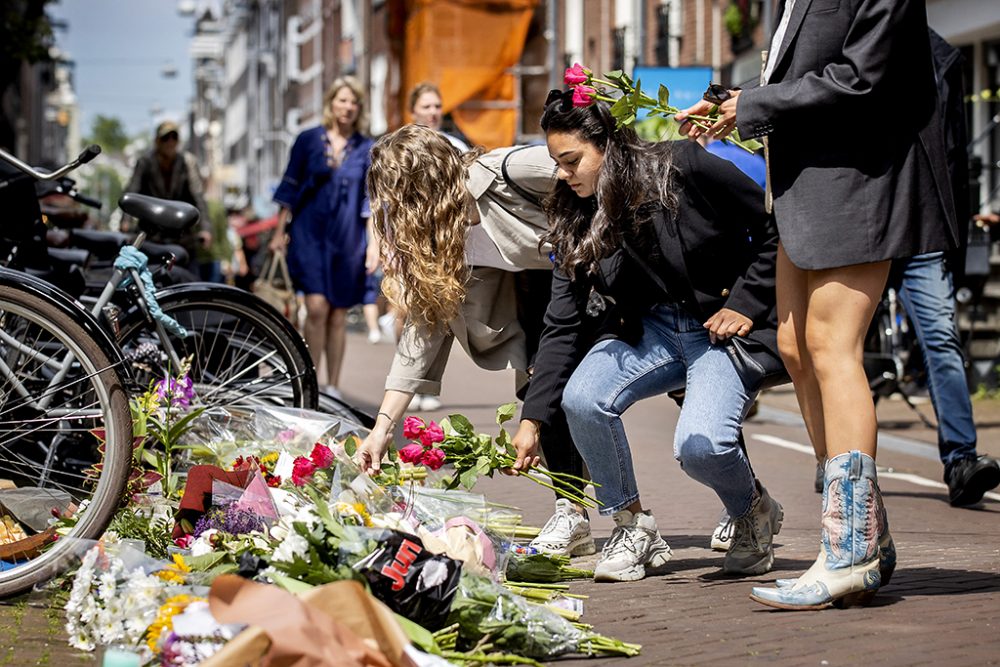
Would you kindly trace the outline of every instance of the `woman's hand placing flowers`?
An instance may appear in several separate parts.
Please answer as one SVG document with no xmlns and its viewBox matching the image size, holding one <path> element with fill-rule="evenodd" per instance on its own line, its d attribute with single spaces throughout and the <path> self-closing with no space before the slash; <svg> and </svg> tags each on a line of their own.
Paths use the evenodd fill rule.
<svg viewBox="0 0 1000 667">
<path fill-rule="evenodd" d="M 535 420 L 522 419 L 518 429 L 511 442 L 516 452 L 516 460 L 506 474 L 515 474 L 519 472 L 527 472 L 531 466 L 540 466 L 541 460 L 539 454 L 539 442 L 540 426 Z"/>
</svg>

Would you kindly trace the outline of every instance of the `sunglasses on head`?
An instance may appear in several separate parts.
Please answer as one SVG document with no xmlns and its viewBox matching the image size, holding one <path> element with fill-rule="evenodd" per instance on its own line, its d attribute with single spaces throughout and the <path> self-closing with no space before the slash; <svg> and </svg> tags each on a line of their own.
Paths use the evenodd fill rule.
<svg viewBox="0 0 1000 667">
<path fill-rule="evenodd" d="M 546 98 L 544 105 L 546 108 L 550 105 L 558 101 L 562 102 L 562 111 L 572 106 L 572 102 L 573 90 L 551 89 Z"/>
</svg>

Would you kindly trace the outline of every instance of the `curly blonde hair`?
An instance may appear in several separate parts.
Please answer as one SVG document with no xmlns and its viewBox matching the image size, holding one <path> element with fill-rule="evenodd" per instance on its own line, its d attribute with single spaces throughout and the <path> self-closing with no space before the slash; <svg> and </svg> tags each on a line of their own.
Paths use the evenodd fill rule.
<svg viewBox="0 0 1000 667">
<path fill-rule="evenodd" d="M 368 131 L 368 115 L 365 92 L 361 82 L 353 76 L 342 76 L 335 79 L 327 89 L 323 97 L 322 123 L 328 130 L 336 125 L 336 119 L 331 108 L 331 102 L 342 88 L 349 88 L 356 98 L 359 107 L 358 116 L 354 124 L 354 130 L 363 134 Z"/>
<path fill-rule="evenodd" d="M 384 273 L 383 290 L 388 300 L 414 323 L 439 329 L 456 316 L 465 296 L 469 272 L 464 255 L 468 216 L 469 195 L 466 185 L 469 162 L 437 131 L 418 125 L 406 125 L 381 137 L 371 149 L 371 164 L 368 175 L 368 188 L 374 229 L 379 241 Z M 469 161 L 479 154 L 471 153 Z"/>
</svg>

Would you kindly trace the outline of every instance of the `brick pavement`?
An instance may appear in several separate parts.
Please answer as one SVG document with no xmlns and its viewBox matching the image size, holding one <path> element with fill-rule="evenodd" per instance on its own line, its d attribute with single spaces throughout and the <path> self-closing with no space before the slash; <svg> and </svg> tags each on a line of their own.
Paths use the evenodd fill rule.
<svg viewBox="0 0 1000 667">
<path fill-rule="evenodd" d="M 839 665 L 858 664 L 901 665 L 1000 664 L 1000 502 L 989 500 L 976 510 L 951 509 L 943 490 L 893 478 L 881 482 L 901 561 L 892 582 L 871 607 L 796 613 L 773 612 L 747 599 L 751 585 L 799 573 L 813 561 L 817 550 L 819 496 L 812 491 L 813 460 L 810 456 L 764 442 L 757 435 L 805 445 L 805 430 L 786 419 L 795 402 L 787 391 L 770 393 L 762 401 L 766 409 L 746 429 L 753 464 L 763 482 L 786 509 L 774 572 L 762 577 L 741 579 L 720 576 L 721 556 L 706 548 L 721 506 L 712 492 L 687 478 L 672 459 L 671 444 L 677 410 L 668 399 L 654 399 L 636 405 L 626 416 L 643 501 L 653 512 L 675 555 L 660 574 L 632 584 L 573 583 L 573 592 L 588 594 L 584 619 L 600 632 L 645 645 L 641 656 L 628 660 L 628 665 L 695 665 L 714 664 Z M 462 411 L 484 430 L 491 429 L 495 407 L 511 399 L 513 380 L 511 373 L 487 373 L 474 367 L 459 349 L 455 351 L 444 381 L 444 408 L 432 417 Z M 41 610 L 22 609 L 15 652 L 8 652 L 16 607 L 0 607 L 0 666 L 55 662 L 84 664 L 87 660 L 52 640 L 63 636 Z M 344 392 L 358 404 L 376 404 L 392 352 L 388 345 L 369 346 L 360 335 L 350 335 Z M 485 481 L 478 488 L 494 500 L 522 506 L 526 522 L 540 526 L 551 510 L 552 497 L 527 480 L 505 478 Z M 934 448 L 882 449 L 879 465 L 938 481 L 942 467 L 931 458 Z M 908 409 L 886 401 L 880 408 L 880 419 L 893 421 L 891 433 L 933 444 L 933 433 L 906 421 Z M 977 422 L 982 418 L 981 449 L 1000 454 L 1000 402 L 976 404 Z M 599 543 L 609 536 L 612 524 L 608 517 L 593 517 L 594 531 Z M 560 665 L 626 664 L 621 659 L 559 660 Z"/>
</svg>

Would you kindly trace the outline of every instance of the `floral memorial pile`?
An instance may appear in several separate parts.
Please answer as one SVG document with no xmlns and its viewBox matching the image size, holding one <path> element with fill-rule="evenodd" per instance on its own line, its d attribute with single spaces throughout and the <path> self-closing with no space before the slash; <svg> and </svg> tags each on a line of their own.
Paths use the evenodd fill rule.
<svg viewBox="0 0 1000 667">
<path fill-rule="evenodd" d="M 580 621 L 584 603 L 564 582 L 593 575 L 517 542 L 533 534 L 513 507 L 496 505 L 470 491 L 479 477 L 510 467 L 514 454 L 503 424 L 515 414 L 511 404 L 497 412 L 498 437 L 479 433 L 466 418 L 455 414 L 438 424 L 410 416 L 404 426 L 405 443 L 375 477 L 364 475 L 351 459 L 366 432 L 359 425 L 321 414 L 282 408 L 196 408 L 183 377 L 160 383 L 132 403 L 137 432 L 133 478 L 118 514 L 102 541 L 78 543 L 79 563 L 48 588 L 63 597 L 70 645 L 85 652 L 108 648 L 136 655 L 142 665 L 244 665 L 265 657 L 300 664 L 387 665 L 534 664 L 566 654 L 636 656 L 641 647 L 600 635 Z M 527 477 L 591 507 L 597 501 L 576 491 L 570 478 L 537 468 Z M 53 529 L 64 534 L 86 509 L 52 519 Z"/>
</svg>

